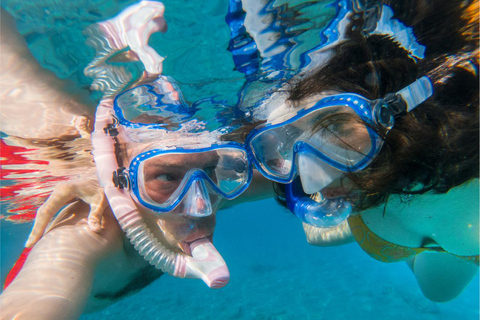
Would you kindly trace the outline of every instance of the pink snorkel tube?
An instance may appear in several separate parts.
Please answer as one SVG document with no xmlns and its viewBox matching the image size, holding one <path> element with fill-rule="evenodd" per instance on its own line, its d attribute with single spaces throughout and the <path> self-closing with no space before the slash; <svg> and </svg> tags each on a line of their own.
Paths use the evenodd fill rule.
<svg viewBox="0 0 480 320">
<path fill-rule="evenodd" d="M 138 252 L 148 261 L 158 269 L 175 277 L 184 278 L 201 278 L 210 288 L 220 288 L 225 286 L 230 278 L 229 272 L 225 262 L 210 240 L 205 238 L 194 241 L 190 245 L 191 256 L 173 252 L 161 244 L 149 230 L 127 190 L 118 188 L 113 183 L 113 172 L 119 167 L 116 159 L 114 140 L 104 129 L 113 122 L 113 98 L 107 97 L 102 100 L 97 108 L 95 126 L 92 136 L 93 154 L 97 169 L 97 175 L 100 184 L 103 188 L 112 210 L 116 218 L 127 237 Z M 131 41 L 136 44 L 137 54 L 146 67 L 148 73 L 161 74 L 163 57 L 159 56 L 154 50 L 147 46 L 148 50 L 144 50 L 144 46 L 139 47 L 137 43 L 146 44 L 151 33 L 165 29 L 163 17 L 163 4 L 152 1 L 142 1 L 129 7 L 116 17 L 108 21 L 108 25 L 115 26 L 119 24 L 129 27 L 127 31 L 116 27 L 113 33 L 123 33 L 115 36 L 124 44 L 116 44 L 120 47 L 127 46 L 132 47 Z M 156 13 L 148 17 L 148 21 L 136 18 L 145 16 L 144 11 Z M 123 21 L 129 21 L 128 26 L 124 25 Z"/>
</svg>

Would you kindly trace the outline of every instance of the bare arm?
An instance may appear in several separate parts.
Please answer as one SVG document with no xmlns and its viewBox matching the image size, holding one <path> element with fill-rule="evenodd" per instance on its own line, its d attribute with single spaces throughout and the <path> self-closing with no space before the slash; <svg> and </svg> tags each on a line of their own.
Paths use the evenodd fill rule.
<svg viewBox="0 0 480 320">
<path fill-rule="evenodd" d="M 83 311 L 92 289 L 92 285 L 95 269 L 101 260 L 105 260 L 122 251 L 122 232 L 111 214 L 104 215 L 105 228 L 98 234 L 89 229 L 86 218 L 89 207 L 81 202 L 76 202 L 66 209 L 65 220 L 59 223 L 38 242 L 31 252 L 19 274 L 1 296 L 2 319 L 36 319 L 40 320 L 63 319 L 77 319 Z"/>
<path fill-rule="evenodd" d="M 41 67 L 30 52 L 23 38 L 16 29 L 13 19 L 5 10 L 1 9 L 1 29 L 0 89 L 1 109 L 0 126 L 1 130 L 9 135 L 25 138 L 33 138 L 42 139 L 57 138 L 62 135 L 79 135 L 75 125 L 78 117 L 88 117 L 93 111 L 93 106 L 88 106 L 89 93 L 78 89 L 66 81 L 58 79 L 55 74 Z"/>
</svg>

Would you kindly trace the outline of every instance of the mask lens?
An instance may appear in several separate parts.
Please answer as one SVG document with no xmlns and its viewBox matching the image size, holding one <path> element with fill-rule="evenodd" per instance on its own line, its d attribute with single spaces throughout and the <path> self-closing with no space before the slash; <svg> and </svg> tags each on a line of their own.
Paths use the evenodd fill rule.
<svg viewBox="0 0 480 320">
<path fill-rule="evenodd" d="M 207 187 L 201 189 L 210 193 L 217 193 L 226 198 L 234 198 L 249 181 L 250 170 L 248 165 L 246 152 L 239 148 L 220 148 L 201 152 L 175 152 L 155 154 L 155 150 L 141 154 L 134 159 L 139 163 L 133 163 L 130 170 L 136 173 L 136 183 L 133 189 L 135 195 L 141 202 L 146 203 L 152 207 L 164 211 L 170 211 L 176 206 L 194 184 L 202 180 Z"/>
<path fill-rule="evenodd" d="M 372 142 L 368 130 L 357 114 L 350 107 L 341 105 L 320 108 L 311 112 L 290 123 L 278 126 L 274 126 L 270 129 L 264 130 L 259 133 L 251 140 L 250 145 L 255 157 L 262 167 L 271 177 L 286 180 L 292 178 L 292 171 L 294 148 L 296 142 L 306 142 L 321 153 L 333 164 L 337 163 L 341 166 L 351 166 L 363 160 L 372 148 Z"/>
<path fill-rule="evenodd" d="M 366 126 L 357 114 L 349 108 L 343 108 L 342 114 L 338 115 L 330 121 L 326 120 L 324 123 L 320 122 L 313 126 L 309 134 L 302 139 L 320 152 L 334 163 L 349 167 L 354 166 L 367 157 L 372 148 L 372 140 Z"/>
<path fill-rule="evenodd" d="M 287 179 L 292 171 L 293 155 L 293 146 L 295 141 L 302 132 L 298 128 L 291 126 L 280 126 L 260 133 L 251 140 L 250 146 L 258 162 L 266 172 L 275 177 L 282 179 Z"/>
</svg>

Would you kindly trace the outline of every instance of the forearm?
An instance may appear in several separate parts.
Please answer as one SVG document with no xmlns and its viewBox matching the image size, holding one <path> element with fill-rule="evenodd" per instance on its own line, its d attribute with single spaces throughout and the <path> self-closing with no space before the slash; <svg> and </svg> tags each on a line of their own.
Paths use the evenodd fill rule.
<svg viewBox="0 0 480 320">
<path fill-rule="evenodd" d="M 57 138 L 61 135 L 73 135 L 78 134 L 74 124 L 75 116 L 85 116 L 93 111 L 93 106 L 89 106 L 88 92 L 76 88 L 67 81 L 61 80 L 52 71 L 42 68 L 30 52 L 22 36 L 17 32 L 13 19 L 6 11 L 1 9 L 1 33 L 0 92 L 2 96 L 1 121 L 2 131 L 10 135 L 26 138 L 37 138 L 42 139 Z M 22 117 L 21 125 L 17 124 L 20 113 Z"/>
<path fill-rule="evenodd" d="M 81 314 L 91 290 L 94 266 L 92 259 L 83 259 L 83 252 L 76 252 L 70 248 L 71 243 L 70 239 L 74 240 L 76 236 L 71 227 L 64 230 L 57 230 L 48 234 L 34 247 L 20 273 L 1 296 L 1 304 L 2 316 L 6 319 L 77 319 Z M 58 236 L 63 241 L 56 241 Z"/>
<path fill-rule="evenodd" d="M 59 319 L 78 319 L 84 308 L 92 287 L 93 273 L 93 268 L 83 261 L 81 265 L 77 263 L 76 258 L 51 261 L 56 252 L 43 251 L 44 247 L 40 253 L 34 249 L 27 260 L 35 262 L 24 266 L 18 276 L 2 294 L 0 307 L 3 319 L 36 319 L 40 320 Z M 38 244 L 41 248 L 42 241 Z"/>
<path fill-rule="evenodd" d="M 121 233 L 116 225 L 111 223 L 111 218 L 107 218 L 105 230 L 99 233 L 92 232 L 84 218 L 88 212 L 85 204 L 79 202 L 69 207 L 71 215 L 65 220 L 61 222 L 43 237 L 34 247 L 19 274 L 1 296 L 1 304 L 2 316 L 6 319 L 61 319 L 77 319 L 83 311 L 91 292 L 94 273 L 99 262 L 122 249 Z"/>
</svg>

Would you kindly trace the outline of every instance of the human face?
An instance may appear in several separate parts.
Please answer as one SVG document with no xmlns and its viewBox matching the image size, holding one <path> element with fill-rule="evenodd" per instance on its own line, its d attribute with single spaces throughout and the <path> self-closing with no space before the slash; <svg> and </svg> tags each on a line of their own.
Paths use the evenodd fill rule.
<svg viewBox="0 0 480 320">
<path fill-rule="evenodd" d="M 150 161 L 146 162 L 143 168 L 144 176 L 145 191 L 152 200 L 157 203 L 165 203 L 179 187 L 188 172 L 193 168 L 204 171 L 212 181 L 216 183 L 216 176 L 215 172 L 219 159 L 218 153 L 214 152 L 202 153 L 194 156 L 193 158 L 191 154 L 167 154 L 161 157 L 152 158 Z M 203 197 L 199 197 L 198 201 L 204 201 Z M 206 207 L 204 205 L 200 207 Z"/>
<path fill-rule="evenodd" d="M 215 227 L 217 204 L 212 207 L 211 200 L 220 201 L 220 197 L 211 195 L 207 192 L 197 191 L 185 196 L 192 198 L 183 201 L 171 211 L 161 215 L 153 214 L 152 210 L 138 204 L 138 206 L 145 220 L 156 237 L 162 241 L 171 250 L 191 255 L 190 243 L 200 239 L 205 238 L 211 241 Z M 190 154 L 169 154 L 162 157 L 152 158 L 143 166 L 145 191 L 149 198 L 157 203 L 164 203 L 172 196 L 182 183 L 186 174 L 193 168 L 206 172 L 209 178 L 215 181 L 215 169 L 219 160 L 218 154 L 214 153 L 200 154 L 194 157 Z M 185 201 L 195 206 L 189 210 L 194 210 L 197 216 L 189 215 L 183 212 L 186 208 Z M 196 185 L 202 183 L 197 181 L 189 189 L 195 189 Z"/>
<path fill-rule="evenodd" d="M 331 174 L 337 171 L 340 173 L 360 170 L 368 165 L 379 151 L 383 141 L 369 124 L 373 122 L 369 100 L 353 94 L 341 94 L 327 97 L 321 100 L 315 105 L 307 110 L 302 109 L 292 116 L 280 122 L 272 121 L 258 127 L 251 132 L 247 138 L 247 145 L 260 172 L 273 181 L 284 183 L 291 183 L 300 171 L 302 166 L 310 166 L 310 176 L 313 169 L 323 168 L 326 173 Z M 312 193 L 311 189 L 308 193 Z"/>
<path fill-rule="evenodd" d="M 158 218 L 149 220 L 155 223 L 162 236 L 173 246 L 188 252 L 188 243 L 201 238 L 207 238 L 212 235 L 215 222 L 215 214 L 222 198 L 231 199 L 245 190 L 251 179 L 251 171 L 247 158 L 247 154 L 243 147 L 234 143 L 222 143 L 209 147 L 193 149 L 186 149 L 178 148 L 170 150 L 154 149 L 159 146 L 145 148 L 131 158 L 129 169 L 129 178 L 132 188 L 131 193 L 144 213 Z"/>
<path fill-rule="evenodd" d="M 281 120 L 275 119 L 255 129 L 247 138 L 247 144 L 257 167 L 266 177 L 274 181 L 287 184 L 285 191 L 286 206 L 305 223 L 320 227 L 331 227 L 343 222 L 352 213 L 352 207 L 343 194 L 334 198 L 327 198 L 322 193 L 327 186 L 341 180 L 345 172 L 361 170 L 370 163 L 380 149 L 382 141 L 378 135 L 370 126 L 373 122 L 373 115 L 370 101 L 358 95 L 352 94 L 340 94 L 325 97 L 308 109 L 302 109 L 289 118 L 283 115 Z"/>
</svg>

